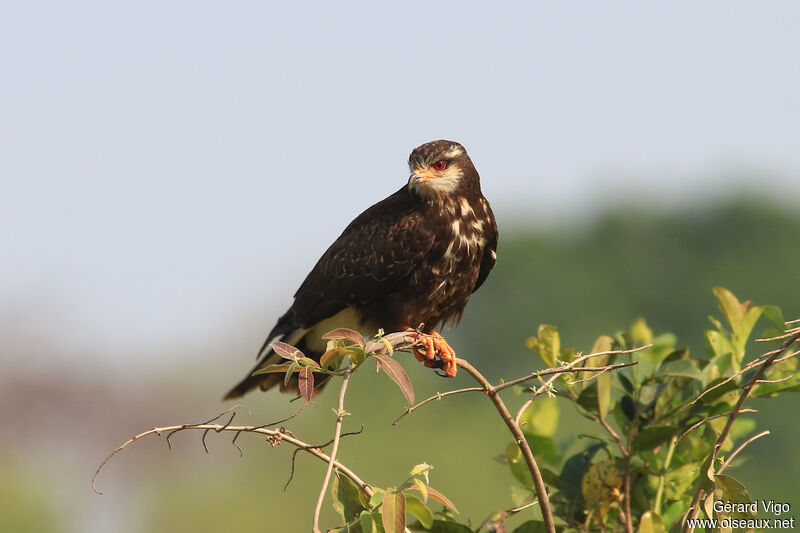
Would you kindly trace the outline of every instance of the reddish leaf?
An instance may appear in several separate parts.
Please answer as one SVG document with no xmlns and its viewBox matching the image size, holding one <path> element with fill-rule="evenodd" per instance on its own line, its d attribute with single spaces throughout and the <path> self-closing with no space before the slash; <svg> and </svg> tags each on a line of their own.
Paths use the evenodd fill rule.
<svg viewBox="0 0 800 533">
<path fill-rule="evenodd" d="M 377 360 L 380 367 L 399 387 L 410 404 L 414 404 L 414 392 L 411 382 L 403 368 L 397 361 L 392 358 L 385 355 L 375 354 L 374 356 Z"/>
<path fill-rule="evenodd" d="M 436 490 L 429 486 L 428 485 L 427 492 L 429 497 L 451 509 L 457 513 L 459 512 L 452 502 L 445 496 Z"/>
<path fill-rule="evenodd" d="M 301 368 L 298 378 L 298 386 L 301 395 L 306 402 L 310 402 L 314 388 L 314 375 L 311 367 L 306 366 Z"/>
<path fill-rule="evenodd" d="M 322 339 L 337 340 L 348 340 L 354 344 L 364 346 L 364 337 L 359 333 L 353 330 L 345 328 L 339 328 L 323 335 Z"/>
<path fill-rule="evenodd" d="M 278 355 L 283 358 L 290 360 L 292 360 L 296 357 L 304 357 L 305 355 L 298 349 L 286 343 L 276 341 L 272 346 L 273 351 Z"/>
<path fill-rule="evenodd" d="M 387 489 L 381 508 L 381 512 L 384 528 L 386 533 L 404 533 L 406 525 L 406 506 L 405 495 L 401 492 Z"/>
</svg>

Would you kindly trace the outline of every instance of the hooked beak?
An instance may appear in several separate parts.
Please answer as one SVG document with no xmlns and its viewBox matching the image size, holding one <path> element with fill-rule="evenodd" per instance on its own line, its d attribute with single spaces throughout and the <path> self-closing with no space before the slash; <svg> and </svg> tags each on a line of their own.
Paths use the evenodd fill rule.
<svg viewBox="0 0 800 533">
<path fill-rule="evenodd" d="M 427 181 L 436 177 L 429 170 L 425 169 L 415 169 L 410 176 L 409 181 L 409 186 L 415 186 L 418 184 L 423 183 Z"/>
</svg>

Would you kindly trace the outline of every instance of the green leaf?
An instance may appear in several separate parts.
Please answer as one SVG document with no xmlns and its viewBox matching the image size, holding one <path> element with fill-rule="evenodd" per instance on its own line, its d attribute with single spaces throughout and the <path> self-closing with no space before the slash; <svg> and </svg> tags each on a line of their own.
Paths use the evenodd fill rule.
<svg viewBox="0 0 800 533">
<path fill-rule="evenodd" d="M 684 377 L 699 380 L 702 378 L 702 373 L 697 367 L 694 361 L 689 359 L 680 359 L 668 363 L 662 364 L 660 368 L 653 374 L 653 377 L 671 376 L 676 377 Z"/>
<path fill-rule="evenodd" d="M 674 416 L 673 410 L 680 405 L 682 398 L 681 394 L 684 392 L 689 392 L 690 379 L 677 377 L 674 379 L 670 379 L 659 388 L 656 399 L 654 410 L 654 416 L 658 419 L 670 413 Z"/>
<path fill-rule="evenodd" d="M 429 473 L 433 468 L 432 466 L 426 463 L 416 464 L 411 470 L 409 475 L 414 476 L 423 475 L 425 478 L 427 484 L 429 481 Z"/>
<path fill-rule="evenodd" d="M 664 533 L 665 529 L 661 517 L 651 510 L 647 510 L 642 516 L 640 520 L 639 533 Z"/>
<path fill-rule="evenodd" d="M 305 367 L 320 368 L 320 367 L 319 363 L 312 359 L 307 357 L 301 357 L 303 358 L 298 358 L 297 361 L 298 362 L 300 366 Z"/>
<path fill-rule="evenodd" d="M 525 423 L 524 427 L 525 431 L 534 435 L 549 437 L 554 435 L 558 426 L 559 418 L 559 408 L 557 399 L 542 395 L 535 399 L 525 412 L 522 419 Z"/>
<path fill-rule="evenodd" d="M 764 308 L 760 306 L 754 306 L 747 310 L 738 327 L 735 329 L 732 341 L 737 354 L 741 358 L 744 354 L 747 341 L 756 323 L 763 312 Z"/>
<path fill-rule="evenodd" d="M 684 495 L 694 484 L 698 477 L 700 464 L 698 463 L 688 463 L 672 470 L 665 474 L 665 490 L 664 494 L 667 500 L 671 500 L 678 499 Z"/>
<path fill-rule="evenodd" d="M 728 323 L 731 327 L 734 332 L 742 320 L 745 312 L 740 302 L 731 292 L 724 288 L 720 287 L 713 287 L 713 293 L 717 299 L 718 305 Z"/>
<path fill-rule="evenodd" d="M 560 491 L 568 501 L 575 502 L 583 501 L 582 490 L 582 483 L 583 477 L 587 471 L 594 455 L 603 445 L 598 443 L 592 445 L 584 451 L 574 455 L 566 461 L 562 470 L 560 478 Z"/>
<path fill-rule="evenodd" d="M 591 413 L 596 413 L 598 409 L 598 405 L 597 386 L 596 382 L 591 382 L 579 395 L 576 401 L 578 405 L 582 407 L 585 410 Z"/>
<path fill-rule="evenodd" d="M 530 520 L 518 526 L 512 533 L 543 533 L 547 531 L 544 522 L 539 520 Z"/>
<path fill-rule="evenodd" d="M 632 338 L 635 344 L 640 345 L 645 345 L 650 344 L 653 340 L 653 335 L 652 331 L 647 324 L 644 318 L 638 316 L 631 325 L 630 332 Z"/>
<path fill-rule="evenodd" d="M 473 533 L 473 530 L 461 524 L 456 523 L 456 522 L 440 520 L 434 520 L 432 526 L 427 530 L 431 533 Z M 414 531 L 420 530 L 415 523 L 412 527 Z"/>
<path fill-rule="evenodd" d="M 345 522 L 351 522 L 366 508 L 363 501 L 365 497 L 360 490 L 350 479 L 334 470 L 335 475 L 332 480 L 331 489 L 331 496 L 334 509 L 341 515 Z"/>
<path fill-rule="evenodd" d="M 518 481 L 525 487 L 530 490 L 534 489 L 533 479 L 521 451 L 515 442 L 512 442 L 507 445 L 506 452 L 506 460 L 513 476 Z"/>
<path fill-rule="evenodd" d="M 359 518 L 361 527 L 363 533 L 383 533 L 382 525 L 379 525 L 379 516 L 375 517 L 379 513 L 372 513 L 368 511 L 362 511 Z"/>
<path fill-rule="evenodd" d="M 382 489 L 378 488 L 374 488 L 374 492 L 369 501 L 369 507 L 373 509 L 377 508 L 382 504 L 384 496 L 386 491 Z"/>
<path fill-rule="evenodd" d="M 597 387 L 598 415 L 604 419 L 608 412 L 611 402 L 611 381 L 612 375 L 607 372 L 599 375 L 595 380 Z M 614 339 L 608 336 L 600 336 L 595 342 L 592 348 L 592 353 L 598 353 L 612 350 Z M 586 361 L 587 365 L 598 366 L 606 366 L 610 361 L 611 355 L 603 355 Z M 647 327 L 645 323 L 644 327 Z"/>
<path fill-rule="evenodd" d="M 291 362 L 288 367 L 284 378 L 284 386 L 288 386 L 291 377 L 294 372 L 299 370 L 299 364 L 295 361 Z"/>
<path fill-rule="evenodd" d="M 432 527 L 434 518 L 432 512 L 420 499 L 413 495 L 409 494 L 405 494 L 406 511 L 418 519 L 420 522 L 426 529 Z"/>
<path fill-rule="evenodd" d="M 515 507 L 519 507 L 529 503 L 534 500 L 536 496 L 534 492 L 528 489 L 523 488 L 517 485 L 510 485 L 511 499 Z"/>
<path fill-rule="evenodd" d="M 556 489 L 560 489 L 560 480 L 559 475 L 552 471 L 547 468 L 540 467 L 540 471 L 542 475 L 543 481 L 548 485 Z"/>
<path fill-rule="evenodd" d="M 628 393 L 632 393 L 634 389 L 633 383 L 628 379 L 622 371 L 631 371 L 627 368 L 622 368 L 620 372 L 617 372 L 617 376 L 624 390 Z"/>
<path fill-rule="evenodd" d="M 731 327 L 732 334 L 731 343 L 735 357 L 733 362 L 735 370 L 739 371 L 741 360 L 744 354 L 745 346 L 748 338 L 756 322 L 763 312 L 765 308 L 758 306 L 755 307 L 749 302 L 740 303 L 736 297 L 728 290 L 720 287 L 715 287 L 713 290 L 718 302 L 720 309 Z"/>
<path fill-rule="evenodd" d="M 667 510 L 662 513 L 663 523 L 671 526 L 676 523 L 680 526 L 680 521 L 686 509 L 689 507 L 690 503 L 687 498 L 686 502 L 679 500 L 675 501 L 668 506 Z M 670 531 L 672 531 L 672 527 L 670 527 Z"/>
<path fill-rule="evenodd" d="M 651 426 L 644 429 L 634 438 L 631 445 L 634 450 L 638 451 L 649 450 L 669 440 L 676 432 L 676 428 L 665 426 Z"/>
<path fill-rule="evenodd" d="M 734 348 L 729 339 L 724 333 L 713 330 L 707 330 L 705 333 L 707 343 L 710 348 L 713 355 L 731 354 L 734 352 Z"/>
<path fill-rule="evenodd" d="M 541 324 L 538 329 L 538 337 L 529 339 L 529 347 L 537 349 L 540 356 L 546 365 L 551 368 L 557 366 L 556 361 L 561 352 L 560 343 L 560 338 L 556 326 Z"/>
<path fill-rule="evenodd" d="M 427 503 L 428 499 L 428 494 L 427 485 L 418 478 L 414 478 L 412 483 L 413 489 L 419 491 L 423 498 L 423 501 Z"/>
<path fill-rule="evenodd" d="M 376 354 L 373 356 L 377 359 L 379 368 L 383 370 L 398 386 L 410 404 L 414 404 L 414 393 L 412 385 L 408 376 L 400 363 L 395 360 L 390 356 Z"/>
<path fill-rule="evenodd" d="M 552 437 L 546 437 L 538 435 L 533 435 L 526 431 L 523 432 L 535 456 L 539 458 L 542 462 L 554 465 L 561 463 L 561 457 L 558 449 Z"/>
<path fill-rule="evenodd" d="M 739 385 L 733 379 L 715 388 L 703 396 L 700 401 L 704 404 L 709 405 L 716 403 L 721 397 L 728 393 L 739 389 Z M 724 378 L 720 378 L 711 382 L 706 386 L 705 390 L 708 390 L 722 382 Z"/>
<path fill-rule="evenodd" d="M 715 478 L 715 483 L 716 487 L 722 490 L 722 500 L 729 500 L 733 503 L 751 504 L 753 501 L 745 487 L 737 479 L 725 474 L 718 474 Z M 756 518 L 756 513 L 749 511 L 743 512 L 731 512 L 730 516 L 737 519 L 752 519 Z"/>
<path fill-rule="evenodd" d="M 730 374 L 732 353 L 730 351 L 714 356 L 705 366 L 702 371 L 702 380 L 705 385 L 709 385 L 713 382 L 721 378 Z"/>
<path fill-rule="evenodd" d="M 404 533 L 406 525 L 406 499 L 404 493 L 391 489 L 387 489 L 381 507 L 381 514 L 384 527 L 386 533 Z"/>
<path fill-rule="evenodd" d="M 351 364 L 356 367 L 362 364 L 366 359 L 367 355 L 365 349 L 361 346 L 351 345 L 353 346 L 348 347 L 348 356 L 349 354 Z"/>
<path fill-rule="evenodd" d="M 334 348 L 326 351 L 320 358 L 320 367 L 325 368 L 338 369 L 344 357 L 350 353 L 350 350 L 343 348 Z"/>
</svg>

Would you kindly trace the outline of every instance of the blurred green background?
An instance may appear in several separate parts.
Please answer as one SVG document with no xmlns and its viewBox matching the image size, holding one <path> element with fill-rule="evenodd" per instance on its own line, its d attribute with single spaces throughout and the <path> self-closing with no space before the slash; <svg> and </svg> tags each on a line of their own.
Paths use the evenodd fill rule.
<svg viewBox="0 0 800 533">
<path fill-rule="evenodd" d="M 238 440 L 246 452 L 241 459 L 226 435 L 209 435 L 210 455 L 203 453 L 199 433 L 174 436 L 172 452 L 156 437 L 135 444 L 113 460 L 97 482 L 103 496 L 88 493 L 91 470 L 117 444 L 150 426 L 202 421 L 223 409 L 217 399 L 247 362 L 239 353 L 191 362 L 184 357 L 199 346 L 225 353 L 225 343 L 214 339 L 213 332 L 198 332 L 193 345 L 159 347 L 185 356 L 166 373 L 135 375 L 85 372 L 80 379 L 61 379 L 53 371 L 25 377 L 3 387 L 4 400 L 35 398 L 4 414 L 2 441 L 4 464 L 0 493 L 0 514 L 13 531 L 78 531 L 76 524 L 91 524 L 99 530 L 154 531 L 301 531 L 308 528 L 324 466 L 301 453 L 293 482 L 283 491 L 290 469 L 291 448 L 285 445 L 274 448 L 256 436 L 244 435 Z M 627 327 L 636 316 L 645 316 L 655 332 L 672 331 L 695 352 L 704 352 L 703 335 L 709 313 L 719 316 L 710 290 L 713 285 L 727 286 L 740 298 L 782 306 L 787 319 L 800 316 L 800 217 L 769 202 L 743 196 L 728 203 L 683 210 L 649 211 L 614 205 L 590 222 L 543 231 L 512 216 L 503 224 L 496 271 L 473 298 L 460 326 L 447 335 L 457 350 L 495 380 L 514 377 L 541 365 L 523 343 L 541 322 L 559 325 L 563 341 L 585 351 L 596 336 Z M 341 459 L 369 482 L 381 487 L 400 483 L 413 465 L 425 461 L 435 466 L 430 484 L 449 496 L 472 522 L 483 521 L 494 509 L 511 507 L 511 475 L 492 458 L 502 453 L 509 437 L 489 402 L 478 395 L 454 397 L 423 408 L 394 427 L 391 423 L 405 407 L 401 393 L 385 376 L 362 371 L 353 381 L 347 401 L 346 431 L 364 428 L 363 434 L 342 440 Z M 800 435 L 794 416 L 798 398 L 759 400 L 758 425 L 773 432 L 748 448 L 748 461 L 735 471 L 756 498 L 800 502 L 800 458 L 794 445 Z M 325 442 L 331 434 L 336 391 L 329 388 L 298 418 L 284 425 L 309 442 Z M 244 403 L 253 410 L 253 417 L 241 416 L 240 422 L 262 423 L 281 418 L 296 408 L 286 397 L 273 392 L 246 396 Z M 417 397 L 471 384 L 464 374 L 449 382 L 424 369 L 409 356 L 400 356 L 414 383 Z M 566 413 L 556 439 L 566 447 L 585 426 Z M 326 504 L 324 524 L 332 526 L 339 520 Z M 41 398 L 50 395 L 58 399 L 54 405 Z"/>
</svg>

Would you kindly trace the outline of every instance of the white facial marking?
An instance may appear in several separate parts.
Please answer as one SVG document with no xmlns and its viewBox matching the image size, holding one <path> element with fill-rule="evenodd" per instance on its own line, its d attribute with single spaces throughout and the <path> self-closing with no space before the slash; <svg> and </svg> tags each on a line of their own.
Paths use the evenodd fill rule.
<svg viewBox="0 0 800 533">
<path fill-rule="evenodd" d="M 448 166 L 445 170 L 435 173 L 435 177 L 430 177 L 424 181 L 418 182 L 413 186 L 417 193 L 426 198 L 433 198 L 437 196 L 445 196 L 454 192 L 458 187 L 463 176 L 461 169 L 457 166 Z"/>
<path fill-rule="evenodd" d="M 458 146 L 454 146 L 448 150 L 443 156 L 446 159 L 450 159 L 458 156 L 463 154 L 464 153 L 462 148 Z"/>
</svg>

